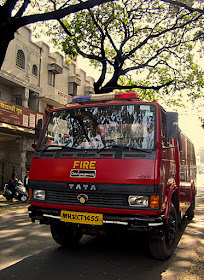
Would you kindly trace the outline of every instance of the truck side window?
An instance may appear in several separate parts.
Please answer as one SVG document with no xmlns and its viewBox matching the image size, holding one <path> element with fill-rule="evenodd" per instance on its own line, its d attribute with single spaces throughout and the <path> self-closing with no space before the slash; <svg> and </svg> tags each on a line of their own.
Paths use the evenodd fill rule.
<svg viewBox="0 0 204 280">
<path fill-rule="evenodd" d="M 166 133 L 167 129 L 166 124 L 166 113 L 163 109 L 161 113 L 162 118 L 162 122 L 161 124 L 162 130 L 161 134 L 162 132 L 162 144 L 165 145 L 166 145 Z"/>
<path fill-rule="evenodd" d="M 180 181 L 183 182 L 181 181 L 185 182 L 187 179 L 187 166 L 186 155 L 186 151 L 187 145 L 186 140 L 183 134 L 180 134 L 181 142 L 180 160 Z"/>
</svg>

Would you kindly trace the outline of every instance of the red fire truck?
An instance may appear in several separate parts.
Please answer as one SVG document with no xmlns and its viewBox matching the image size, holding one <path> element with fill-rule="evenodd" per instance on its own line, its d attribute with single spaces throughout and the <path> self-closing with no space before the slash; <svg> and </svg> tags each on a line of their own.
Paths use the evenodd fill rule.
<svg viewBox="0 0 204 280">
<path fill-rule="evenodd" d="M 184 215 L 193 218 L 195 205 L 196 185 L 196 166 L 194 148 L 193 144 L 184 136 L 178 128 L 178 114 L 174 112 L 166 112 L 156 101 L 150 102 L 144 102 L 133 92 L 77 97 L 67 107 L 50 110 L 44 125 L 39 121 L 36 131 L 37 143 L 30 170 L 30 197 L 29 216 L 34 223 L 38 219 L 40 223 L 50 225 L 52 235 L 55 241 L 61 245 L 68 247 L 78 243 L 83 234 L 100 234 L 113 233 L 122 229 L 134 231 L 146 231 L 149 241 L 151 254 L 154 258 L 164 260 L 170 257 L 176 246 L 176 236 L 178 225 Z"/>
</svg>

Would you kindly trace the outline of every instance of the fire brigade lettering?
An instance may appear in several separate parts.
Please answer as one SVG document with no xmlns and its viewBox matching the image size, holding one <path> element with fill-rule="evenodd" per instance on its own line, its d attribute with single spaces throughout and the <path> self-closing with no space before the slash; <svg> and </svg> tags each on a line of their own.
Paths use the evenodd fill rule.
<svg viewBox="0 0 204 280">
<path fill-rule="evenodd" d="M 74 161 L 73 168 L 86 169 L 96 169 L 95 165 L 96 161 Z"/>
</svg>

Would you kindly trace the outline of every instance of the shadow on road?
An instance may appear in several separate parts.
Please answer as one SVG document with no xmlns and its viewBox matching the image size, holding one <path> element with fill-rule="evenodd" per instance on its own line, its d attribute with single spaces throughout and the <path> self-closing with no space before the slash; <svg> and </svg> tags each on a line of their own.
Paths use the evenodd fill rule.
<svg viewBox="0 0 204 280">
<path fill-rule="evenodd" d="M 43 251 L 41 253 L 28 257 L 17 263 L 5 269 L 0 272 L 0 279 L 3 280 L 17 279 L 22 280 L 27 279 L 31 280 L 34 279 L 40 280 L 45 278 L 50 280 L 54 279 L 87 280 L 120 280 L 143 279 L 160 280 L 163 272 L 171 265 L 172 259 L 171 258 L 165 262 L 154 260 L 149 255 L 146 234 L 135 234 L 134 237 L 131 233 L 128 238 L 120 237 L 113 239 L 102 237 L 98 238 L 86 236 L 81 239 L 80 246 L 76 249 L 66 249 L 62 247 L 53 247 Z M 183 221 L 182 226 L 178 233 L 178 243 L 183 233 L 183 232 L 188 224 L 187 221 Z M 177 258 L 174 253 L 174 262 Z"/>
<path fill-rule="evenodd" d="M 8 209 L 14 208 L 25 207 L 23 206 L 28 205 L 28 202 L 23 203 L 20 201 L 14 198 L 12 202 L 11 201 L 7 201 L 7 199 L 3 196 L 3 192 L 1 190 L 0 195 L 0 211 L 2 212 Z"/>
</svg>

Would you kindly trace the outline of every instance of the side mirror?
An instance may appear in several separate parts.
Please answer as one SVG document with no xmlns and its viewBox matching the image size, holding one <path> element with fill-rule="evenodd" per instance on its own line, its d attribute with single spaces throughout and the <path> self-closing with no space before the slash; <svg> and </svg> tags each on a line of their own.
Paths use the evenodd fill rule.
<svg viewBox="0 0 204 280">
<path fill-rule="evenodd" d="M 40 135 L 42 128 L 42 119 L 39 119 L 37 124 L 35 128 L 35 131 L 34 142 L 38 142 L 37 141 Z"/>
<path fill-rule="evenodd" d="M 166 137 L 169 138 L 174 138 L 178 140 L 179 136 L 178 138 L 178 113 L 176 112 L 167 112 L 166 117 L 166 122 L 167 128 Z"/>
</svg>

